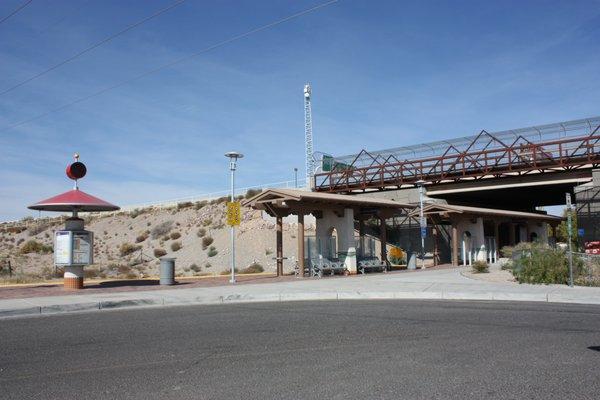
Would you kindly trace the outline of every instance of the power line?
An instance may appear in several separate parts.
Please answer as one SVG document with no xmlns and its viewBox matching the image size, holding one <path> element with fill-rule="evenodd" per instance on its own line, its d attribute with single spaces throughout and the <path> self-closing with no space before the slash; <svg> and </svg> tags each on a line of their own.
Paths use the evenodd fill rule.
<svg viewBox="0 0 600 400">
<path fill-rule="evenodd" d="M 340 0 L 332 0 L 318 5 L 273 22 L 245 32 L 207 47 L 199 51 L 162 65 L 131 78 L 82 97 L 36 116 L 19 122 L 4 128 L 0 130 L 2 132 L 16 128 L 47 116 L 53 113 L 58 112 L 102 94 L 163 70 L 169 67 L 196 57 L 217 48 L 270 28 L 300 17 L 307 14 L 337 2 Z"/>
<path fill-rule="evenodd" d="M 123 34 L 139 26 L 184 3 L 187 0 L 179 0 L 174 3 L 135 23 L 128 26 L 122 30 L 107 37 L 99 41 L 70 57 L 52 66 L 41 72 L 36 74 L 1 92 L 0 95 L 3 95 L 12 91 L 62 66 L 97 48 Z"/>
<path fill-rule="evenodd" d="M 33 1 L 34 0 L 28 0 L 20 6 L 8 15 L 2 19 L 0 20 L 0 24 L 4 22 L 16 14 L 23 9 Z"/>
</svg>

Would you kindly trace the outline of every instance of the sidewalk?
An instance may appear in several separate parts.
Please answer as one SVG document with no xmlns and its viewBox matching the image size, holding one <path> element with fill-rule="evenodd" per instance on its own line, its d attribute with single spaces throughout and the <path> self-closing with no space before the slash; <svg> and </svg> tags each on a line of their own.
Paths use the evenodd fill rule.
<svg viewBox="0 0 600 400">
<path fill-rule="evenodd" d="M 128 307 L 159 306 L 195 304 L 219 304 L 223 303 L 322 300 L 371 299 L 417 299 L 534 301 L 559 303 L 600 304 L 600 288 L 578 287 L 572 288 L 561 285 L 531 285 L 506 282 L 487 282 L 470 278 L 462 274 L 464 268 L 453 268 L 410 272 L 392 272 L 385 274 L 378 273 L 348 277 L 313 279 L 280 278 L 268 283 L 248 283 L 232 285 L 225 282 L 221 286 L 210 285 L 172 288 L 159 290 L 108 291 L 96 290 L 90 292 L 84 290 L 75 294 L 4 299 L 0 301 L 0 317 L 63 313 L 67 312 L 101 310 Z"/>
</svg>

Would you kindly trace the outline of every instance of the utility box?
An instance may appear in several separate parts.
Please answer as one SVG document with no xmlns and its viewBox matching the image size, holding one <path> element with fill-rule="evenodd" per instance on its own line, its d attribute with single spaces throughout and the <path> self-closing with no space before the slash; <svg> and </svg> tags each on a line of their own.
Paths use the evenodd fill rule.
<svg viewBox="0 0 600 400">
<path fill-rule="evenodd" d="M 58 266 L 83 266 L 93 264 L 93 232 L 82 230 L 73 231 L 69 230 L 55 231 L 54 240 L 54 263 Z"/>
</svg>

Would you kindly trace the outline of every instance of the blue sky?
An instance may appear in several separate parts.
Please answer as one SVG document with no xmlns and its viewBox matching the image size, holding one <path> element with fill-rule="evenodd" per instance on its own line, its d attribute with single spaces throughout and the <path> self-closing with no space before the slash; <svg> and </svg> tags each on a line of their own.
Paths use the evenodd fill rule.
<svg viewBox="0 0 600 400">
<path fill-rule="evenodd" d="M 228 184 L 226 151 L 239 150 L 247 156 L 239 163 L 238 186 L 293 179 L 293 167 L 304 168 L 302 85 L 309 81 L 313 87 L 314 149 L 338 155 L 467 135 L 486 129 L 492 131 L 600 115 L 600 1 L 492 1 L 387 1 L 343 0 L 297 19 L 250 36 L 50 115 L 14 128 L 10 126 L 251 29 L 319 4 L 319 0 L 275 1 L 189 1 L 40 78 L 0 96 L 0 219 L 14 219 L 27 215 L 26 205 L 71 188 L 63 169 L 77 150 L 90 171 L 80 185 L 83 190 L 121 205 L 181 197 L 226 189 Z M 0 25 L 0 92 L 168 5 L 176 0 L 118 1 L 35 1 Z M 0 1 L 0 19 L 22 4 L 23 0 Z"/>
</svg>

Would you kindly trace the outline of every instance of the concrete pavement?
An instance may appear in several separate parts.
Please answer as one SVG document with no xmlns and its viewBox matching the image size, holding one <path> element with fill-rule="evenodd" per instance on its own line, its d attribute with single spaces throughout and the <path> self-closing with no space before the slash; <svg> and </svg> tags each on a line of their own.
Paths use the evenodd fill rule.
<svg viewBox="0 0 600 400">
<path fill-rule="evenodd" d="M 597 369 L 600 358 L 600 306 L 536 303 L 405 300 L 353 301 L 335 301 L 232 304 L 159 308 L 124 309 L 98 313 L 76 313 L 39 317 L 0 320 L 0 335 L 3 339 L 3 350 L 0 354 L 0 384 L 2 399 L 84 399 L 89 400 L 140 399 L 244 399 L 395 399 L 487 399 L 500 400 L 523 399 L 597 399 L 600 388 Z"/>
<path fill-rule="evenodd" d="M 299 301 L 308 300 L 389 299 L 485 300 L 533 301 L 555 303 L 600 304 L 600 288 L 578 287 L 572 288 L 562 285 L 529 285 L 525 284 L 488 282 L 468 278 L 461 274 L 462 268 L 363 275 L 344 278 L 329 278 L 317 279 L 309 278 L 269 283 L 238 285 L 229 285 L 186 289 L 178 288 L 162 290 L 102 293 L 97 291 L 87 294 L 10 299 L 0 300 L 0 317 L 7 317 L 85 311 L 95 311 L 118 308 L 202 304 Z"/>
</svg>

